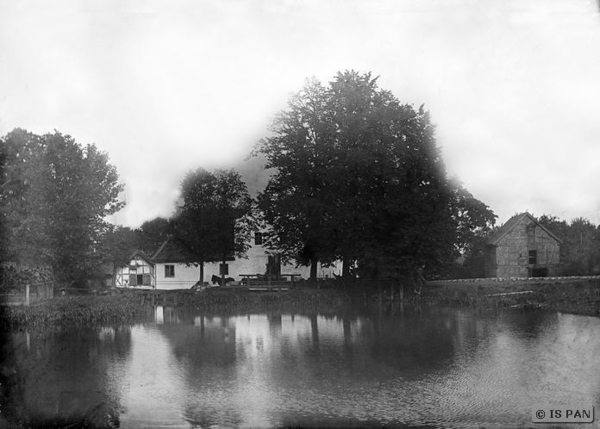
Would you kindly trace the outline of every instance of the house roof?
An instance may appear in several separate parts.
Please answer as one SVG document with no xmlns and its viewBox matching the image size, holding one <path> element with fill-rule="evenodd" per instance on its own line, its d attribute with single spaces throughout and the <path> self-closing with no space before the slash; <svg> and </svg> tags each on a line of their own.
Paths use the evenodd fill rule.
<svg viewBox="0 0 600 429">
<path fill-rule="evenodd" d="M 134 250 L 130 255 L 127 261 L 127 262 L 119 264 L 119 266 L 125 266 L 129 265 L 131 260 L 132 260 L 137 256 L 141 257 L 141 258 L 147 262 L 152 265 L 154 263 L 153 262 L 148 255 L 143 252 L 139 250 Z"/>
<path fill-rule="evenodd" d="M 158 249 L 151 259 L 155 263 L 163 263 L 167 262 L 180 263 L 185 263 L 190 261 L 190 257 L 185 257 L 190 254 L 190 250 L 179 240 L 173 237 L 169 237 Z"/>
<path fill-rule="evenodd" d="M 512 217 L 493 234 L 487 241 L 486 245 L 497 245 L 503 237 L 513 230 L 524 218 L 528 218 L 554 239 L 558 242 L 561 243 L 560 239 L 545 227 L 538 222 L 532 215 L 527 212 L 523 212 L 525 213 L 518 214 Z"/>
<path fill-rule="evenodd" d="M 133 252 L 130 257 L 130 260 L 132 260 L 137 256 L 144 260 L 150 264 L 153 264 L 153 262 L 150 257 L 146 253 L 142 251 L 137 250 Z"/>
</svg>

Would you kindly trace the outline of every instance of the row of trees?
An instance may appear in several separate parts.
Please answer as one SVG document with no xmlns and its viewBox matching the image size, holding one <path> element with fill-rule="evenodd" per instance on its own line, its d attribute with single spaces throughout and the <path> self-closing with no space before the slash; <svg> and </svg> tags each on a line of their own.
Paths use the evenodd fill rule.
<svg viewBox="0 0 600 429">
<path fill-rule="evenodd" d="M 110 226 L 104 219 L 122 207 L 117 198 L 122 188 L 106 154 L 99 152 L 94 145 L 80 146 L 71 137 L 57 133 L 39 136 L 17 129 L 1 140 L 3 242 L 4 260 L 49 263 L 62 281 L 76 280 L 105 260 L 123 264 L 134 247 L 151 253 L 169 235 L 173 235 L 189 248 L 188 262 L 223 261 L 246 253 L 252 228 L 268 225 L 267 246 L 283 260 L 311 266 L 311 276 L 315 278 L 317 265 L 343 261 L 343 276 L 397 276 L 423 269 L 430 274 L 446 274 L 460 252 L 472 252 L 474 244 L 493 227 L 496 215 L 483 203 L 474 198 L 460 183 L 447 177 L 428 112 L 400 102 L 391 92 L 380 89 L 372 75 L 349 71 L 338 74 L 326 87 L 313 78 L 289 101 L 288 107 L 275 118 L 270 135 L 256 145 L 253 155 L 263 155 L 272 174 L 265 189 L 258 194 L 255 205 L 240 175 L 232 170 L 208 171 L 201 169 L 188 173 L 181 185 L 181 199 L 172 219 L 156 219 L 135 230 Z"/>
<path fill-rule="evenodd" d="M 230 257 L 243 255 L 248 247 L 251 230 L 259 225 L 267 226 L 266 245 L 285 262 L 311 266 L 311 279 L 316 277 L 317 265 L 343 261 L 343 275 L 368 277 L 409 275 L 422 267 L 430 274 L 445 274 L 461 252 L 470 252 L 474 242 L 493 227 L 496 216 L 486 205 L 476 199 L 456 181 L 448 178 L 436 143 L 429 115 L 422 107 L 416 111 L 411 105 L 402 104 L 388 91 L 380 90 L 370 74 L 362 75 L 351 71 L 338 74 L 327 88 L 313 78 L 291 99 L 287 108 L 277 116 L 271 129 L 271 136 L 258 143 L 253 154 L 263 154 L 272 173 L 266 188 L 258 194 L 256 210 L 240 176 L 232 170 L 211 173 L 201 169 L 188 174 L 182 184 L 182 202 L 171 221 L 171 233 L 189 248 L 189 262 L 224 261 Z"/>
<path fill-rule="evenodd" d="M 301 264 L 311 265 L 311 276 L 315 276 L 317 262 L 328 263 L 338 260 L 343 261 L 343 276 L 350 276 L 354 272 L 362 277 L 397 276 L 423 268 L 431 275 L 447 273 L 460 252 L 469 252 L 475 238 L 486 234 L 494 225 L 496 216 L 486 205 L 476 199 L 456 181 L 447 177 L 428 112 L 399 102 L 391 92 L 379 89 L 375 78 L 370 75 L 348 71 L 337 75 L 326 87 L 316 80 L 309 80 L 301 91 L 291 98 L 287 109 L 278 115 L 271 129 L 271 136 L 261 141 L 254 151 L 267 157 L 267 168 L 275 169 L 266 188 L 258 197 L 258 208 L 273 231 L 267 243 L 286 260 L 296 259 Z"/>
<path fill-rule="evenodd" d="M 559 273 L 564 276 L 579 275 L 596 275 L 600 274 L 600 225 L 596 226 L 588 220 L 582 217 L 576 218 L 569 222 L 562 220 L 555 216 L 544 214 L 538 220 L 541 224 L 545 226 L 561 240 Z"/>
</svg>

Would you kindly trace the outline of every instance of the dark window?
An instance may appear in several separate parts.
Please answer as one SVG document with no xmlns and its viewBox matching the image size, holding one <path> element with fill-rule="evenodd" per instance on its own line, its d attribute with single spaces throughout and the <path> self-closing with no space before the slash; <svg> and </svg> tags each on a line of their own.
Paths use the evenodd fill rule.
<svg viewBox="0 0 600 429">
<path fill-rule="evenodd" d="M 529 253 L 529 264 L 535 265 L 536 263 L 537 265 L 537 251 L 535 250 L 530 250 Z"/>
<path fill-rule="evenodd" d="M 255 238 L 255 245 L 262 245 L 263 243 L 263 234 L 260 232 L 255 232 L 254 236 Z"/>
<path fill-rule="evenodd" d="M 137 285 L 144 285 L 144 278 L 143 274 L 137 274 Z"/>
<path fill-rule="evenodd" d="M 175 266 L 173 265 L 165 265 L 165 277 L 175 277 Z"/>
<path fill-rule="evenodd" d="M 220 267 L 220 275 L 228 275 L 229 273 L 228 268 L 228 264 L 226 263 L 221 263 L 219 267 Z"/>
</svg>

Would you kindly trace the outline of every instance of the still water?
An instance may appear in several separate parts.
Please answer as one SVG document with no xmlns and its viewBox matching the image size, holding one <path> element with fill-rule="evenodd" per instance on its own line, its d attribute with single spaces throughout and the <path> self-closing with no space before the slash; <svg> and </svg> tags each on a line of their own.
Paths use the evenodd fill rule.
<svg viewBox="0 0 600 429">
<path fill-rule="evenodd" d="M 575 404 L 593 405 L 600 412 L 600 319 L 555 313 L 506 311 L 498 313 L 484 313 L 473 310 L 389 307 L 344 314 L 257 314 L 215 317 L 172 308 L 156 307 L 153 320 L 131 327 L 105 327 L 8 334 L 2 357 L 5 400 L 0 409 L 5 422 L 19 418 L 33 426 L 62 426 L 86 423 L 93 427 L 253 427 L 310 426 L 361 427 L 367 426 L 496 427 L 532 426 L 532 408 L 538 404 L 566 405 Z"/>
</svg>

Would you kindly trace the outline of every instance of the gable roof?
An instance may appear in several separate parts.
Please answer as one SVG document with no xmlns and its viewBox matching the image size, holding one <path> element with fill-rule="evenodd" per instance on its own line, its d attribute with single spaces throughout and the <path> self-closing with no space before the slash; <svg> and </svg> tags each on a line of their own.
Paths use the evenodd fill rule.
<svg viewBox="0 0 600 429">
<path fill-rule="evenodd" d="M 145 253 L 145 252 L 139 250 L 135 250 L 131 255 L 129 259 L 132 260 L 137 256 L 138 256 L 145 261 L 150 264 L 153 265 L 153 261 L 151 260 L 150 256 Z"/>
<path fill-rule="evenodd" d="M 186 257 L 192 252 L 180 241 L 170 236 L 162 244 L 151 258 L 154 263 L 163 263 L 167 262 L 182 263 L 190 262 L 190 258 Z"/>
<path fill-rule="evenodd" d="M 148 264 L 152 265 L 154 264 L 150 257 L 145 253 L 144 252 L 139 250 L 134 250 L 130 255 L 127 261 L 119 264 L 117 266 L 125 267 L 125 266 L 129 265 L 132 260 L 137 256 L 138 256 L 148 263 Z"/>
<path fill-rule="evenodd" d="M 518 214 L 512 217 L 503 225 L 487 240 L 486 245 L 497 245 L 503 237 L 513 230 L 523 219 L 528 218 L 549 235 L 555 240 L 559 243 L 563 243 L 560 239 L 545 227 L 538 222 L 534 217 L 527 212 L 523 212 L 525 213 Z"/>
</svg>

